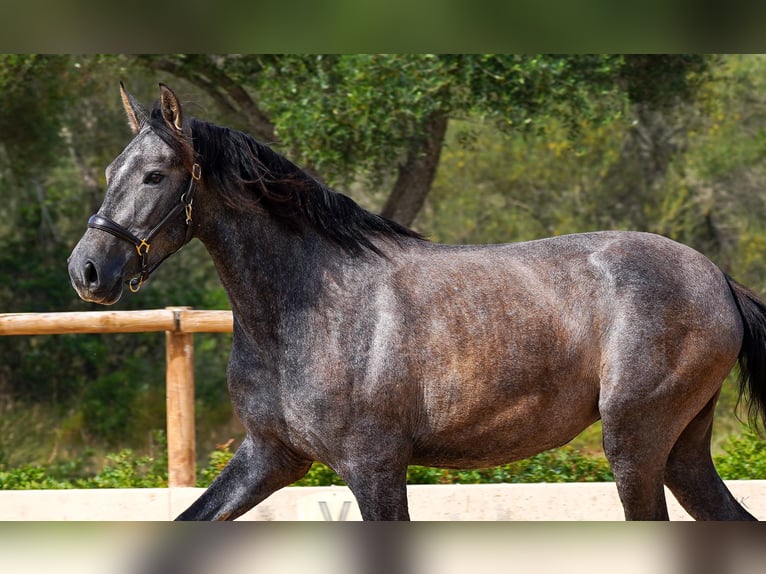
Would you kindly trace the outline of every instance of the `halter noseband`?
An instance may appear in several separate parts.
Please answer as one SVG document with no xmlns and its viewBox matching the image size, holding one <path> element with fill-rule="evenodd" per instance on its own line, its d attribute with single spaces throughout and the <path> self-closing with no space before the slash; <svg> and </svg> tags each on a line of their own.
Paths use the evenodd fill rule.
<svg viewBox="0 0 766 574">
<path fill-rule="evenodd" d="M 181 195 L 179 201 L 162 220 L 147 233 L 144 238 L 140 238 L 126 228 L 107 217 L 97 214 L 92 215 L 88 221 L 88 228 L 99 229 L 127 242 L 133 244 L 140 259 L 141 269 L 140 273 L 128 282 L 129 289 L 135 293 L 139 291 L 144 280 L 168 257 L 180 248 L 170 252 L 152 266 L 148 267 L 147 256 L 150 249 L 150 243 L 154 236 L 172 219 L 182 211 L 185 213 L 186 235 L 184 242 L 181 247 L 191 239 L 192 229 L 192 208 L 194 189 L 194 182 L 199 180 L 201 176 L 201 166 L 195 162 L 192 167 L 191 174 L 187 190 Z"/>
</svg>

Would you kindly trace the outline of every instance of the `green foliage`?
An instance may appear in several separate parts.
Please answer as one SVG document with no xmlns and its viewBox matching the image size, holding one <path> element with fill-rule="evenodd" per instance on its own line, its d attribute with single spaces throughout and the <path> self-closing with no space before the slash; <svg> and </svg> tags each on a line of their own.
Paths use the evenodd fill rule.
<svg viewBox="0 0 766 574">
<path fill-rule="evenodd" d="M 143 456 L 136 457 L 131 449 L 123 449 L 119 453 L 107 455 L 107 463 L 105 469 L 94 477 L 76 480 L 74 484 L 79 488 L 140 488 L 163 487 L 167 486 L 167 460 L 161 457 Z"/>
<path fill-rule="evenodd" d="M 7 469 L 0 465 L 0 489 L 5 490 L 87 488 L 143 488 L 167 486 L 167 459 L 164 433 L 155 432 L 154 437 L 157 455 L 138 456 L 130 449 L 124 449 L 116 453 L 106 454 L 102 470 L 92 475 L 89 471 L 93 464 L 92 453 L 68 462 L 43 465 L 26 465 L 17 468 Z"/>
<path fill-rule="evenodd" d="M 721 63 L 719 58 L 696 54 L 659 55 L 643 54 L 625 55 L 619 70 L 619 76 L 629 98 L 633 103 L 646 104 L 655 108 L 677 105 L 679 101 L 695 99 L 702 85 L 709 80 L 714 68 Z"/>
<path fill-rule="evenodd" d="M 35 168 L 43 167 L 48 168 L 57 161 L 55 150 L 60 143 L 60 132 L 63 114 L 59 112 L 65 101 L 73 96 L 71 83 L 60 81 L 70 68 L 69 56 L 47 55 L 16 55 L 8 54 L 0 56 L 0 140 L 10 162 L 11 169 L 20 177 L 29 177 Z"/>
<path fill-rule="evenodd" d="M 97 436 L 107 444 L 111 446 L 128 443 L 135 443 L 143 437 L 146 428 L 163 428 L 165 419 L 165 372 L 155 360 L 146 346 L 134 348 L 134 355 L 124 358 L 112 373 L 105 373 L 85 387 L 81 392 L 81 401 L 83 417 L 83 431 L 91 436 Z M 162 345 L 163 333 L 154 333 L 140 336 L 154 345 Z M 126 436 L 130 432 L 133 436 Z"/>
<path fill-rule="evenodd" d="M 130 448 L 106 455 L 103 469 L 92 475 L 87 470 L 93 461 L 89 458 L 49 465 L 24 465 L 10 469 L 0 464 L 0 490 L 88 488 L 154 488 L 167 486 L 167 462 L 163 433 L 155 433 L 157 454 L 138 456 Z M 609 464 L 602 455 L 587 455 L 569 445 L 544 452 L 524 460 L 492 468 L 472 470 L 455 470 L 413 466 L 408 469 L 407 484 L 455 484 L 605 482 L 614 480 Z M 747 430 L 742 436 L 730 438 L 724 446 L 724 452 L 715 457 L 716 466 L 723 479 L 766 479 L 766 440 Z M 208 487 L 233 456 L 231 440 L 219 446 L 209 455 L 207 465 L 198 470 L 197 486 Z M 321 463 L 315 463 L 304 477 L 293 486 L 321 486 L 345 484 L 332 469 Z"/>
<path fill-rule="evenodd" d="M 208 464 L 203 468 L 198 470 L 197 486 L 204 487 L 209 486 L 218 475 L 222 471 L 233 455 L 230 449 L 233 440 L 231 439 L 225 443 L 217 446 L 215 450 L 208 456 Z"/>
<path fill-rule="evenodd" d="M 163 444 L 158 444 L 157 455 L 137 455 L 130 449 L 124 449 L 116 453 L 106 455 L 103 469 L 91 476 L 86 473 L 92 461 L 87 459 L 61 464 L 33 466 L 29 465 L 7 470 L 0 466 L 0 489 L 121 488 L 167 487 L 167 460 Z M 409 468 L 407 478 L 409 484 L 454 484 L 609 481 L 613 479 L 608 465 L 603 457 L 583 455 L 571 447 L 563 447 L 522 461 L 489 469 L 462 471 L 413 466 Z M 216 448 L 208 457 L 207 465 L 198 470 L 197 486 L 208 487 L 233 456 L 230 440 Z M 314 463 L 306 475 L 293 486 L 321 486 L 345 484 L 333 470 L 321 463 Z M 163 440 L 160 432 L 156 440 Z"/>
<path fill-rule="evenodd" d="M 544 452 L 527 459 L 497 467 L 475 470 L 457 470 L 437 469 L 413 466 L 408 469 L 408 484 L 471 484 L 494 483 L 532 483 L 545 482 L 549 483 L 572 482 L 600 482 L 614 480 L 608 462 L 603 457 L 584 455 L 570 446 L 566 446 L 561 448 Z"/>
<path fill-rule="evenodd" d="M 151 69 L 166 70 L 189 81 L 210 94 L 227 115 L 238 109 L 252 118 L 250 127 L 266 139 L 276 137 L 295 159 L 310 165 L 330 182 L 347 183 L 360 176 L 368 176 L 376 186 L 395 171 L 399 159 L 435 115 L 458 119 L 477 114 L 505 131 L 540 131 L 551 115 L 558 117 L 574 134 L 583 120 L 597 123 L 623 115 L 629 102 L 655 106 L 692 98 L 714 59 L 706 56 L 670 55 L 629 56 L 603 55 L 391 54 L 294 55 L 215 55 L 141 56 L 137 61 Z M 257 94 L 257 101 L 252 100 L 243 87 Z"/>
<path fill-rule="evenodd" d="M 331 181 L 365 173 L 379 176 L 393 170 L 399 157 L 429 118 L 438 113 L 459 118 L 471 113 L 487 116 L 506 130 L 531 130 L 548 112 L 555 111 L 568 120 L 576 116 L 601 117 L 608 107 L 602 105 L 617 88 L 615 81 L 620 58 L 605 56 L 563 57 L 554 56 L 393 54 L 383 55 L 282 56 L 239 61 L 241 77 L 258 89 L 262 106 L 268 109 L 282 143 L 298 154 Z M 610 113 L 618 113 L 623 108 L 616 97 L 610 99 L 618 104 Z"/>
<path fill-rule="evenodd" d="M 722 478 L 731 480 L 736 479 L 750 480 L 755 479 L 766 479 L 766 440 L 751 430 L 746 430 L 739 436 L 730 436 L 723 446 L 724 453 L 715 457 L 715 465 Z"/>
<path fill-rule="evenodd" d="M 26 490 L 49 489 L 60 489 L 75 488 L 70 481 L 54 478 L 50 470 L 40 466 L 26 465 L 18 468 L 7 470 L 0 470 L 0 490 Z"/>
<path fill-rule="evenodd" d="M 345 483 L 333 470 L 323 463 L 317 463 L 315 462 L 305 476 L 293 484 L 296 486 L 317 486 L 340 485 L 344 485 Z"/>
</svg>

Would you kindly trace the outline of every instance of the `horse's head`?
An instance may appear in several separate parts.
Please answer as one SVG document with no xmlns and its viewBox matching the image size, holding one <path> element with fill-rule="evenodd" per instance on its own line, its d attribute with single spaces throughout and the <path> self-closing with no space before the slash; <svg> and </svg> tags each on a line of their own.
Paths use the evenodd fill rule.
<svg viewBox="0 0 766 574">
<path fill-rule="evenodd" d="M 195 183 L 200 177 L 200 165 L 195 163 L 189 128 L 184 123 L 180 104 L 174 92 L 160 83 L 160 101 L 149 113 L 120 85 L 122 100 L 135 137 L 106 169 L 107 187 L 104 200 L 98 211 L 88 220 L 88 229 L 75 247 L 68 261 L 72 285 L 83 300 L 111 305 L 120 299 L 125 282 L 134 293 L 149 275 L 162 261 L 189 241 L 193 233 L 192 206 Z"/>
</svg>

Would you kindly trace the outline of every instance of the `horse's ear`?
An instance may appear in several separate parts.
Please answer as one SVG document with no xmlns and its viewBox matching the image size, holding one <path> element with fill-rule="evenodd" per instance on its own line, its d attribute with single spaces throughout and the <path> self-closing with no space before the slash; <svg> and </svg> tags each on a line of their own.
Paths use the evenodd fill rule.
<svg viewBox="0 0 766 574">
<path fill-rule="evenodd" d="M 141 127 L 147 119 L 147 114 L 145 110 L 125 88 L 122 82 L 120 82 L 120 93 L 123 105 L 132 131 L 136 134 L 140 131 Z"/>
<path fill-rule="evenodd" d="M 182 114 L 181 105 L 176 95 L 169 87 L 162 83 L 159 84 L 161 93 L 160 97 L 162 114 L 167 124 L 178 132 L 182 132 Z"/>
</svg>

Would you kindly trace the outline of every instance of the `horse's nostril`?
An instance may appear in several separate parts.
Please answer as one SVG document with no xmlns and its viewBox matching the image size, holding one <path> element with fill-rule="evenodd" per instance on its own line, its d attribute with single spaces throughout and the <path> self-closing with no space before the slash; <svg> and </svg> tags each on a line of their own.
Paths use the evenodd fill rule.
<svg viewBox="0 0 766 574">
<path fill-rule="evenodd" d="M 85 265 L 84 274 L 84 278 L 87 283 L 91 285 L 94 285 L 98 283 L 98 274 L 95 265 L 91 261 L 87 261 Z"/>
</svg>

